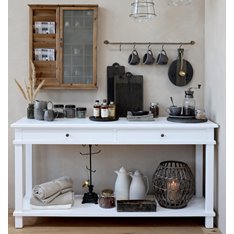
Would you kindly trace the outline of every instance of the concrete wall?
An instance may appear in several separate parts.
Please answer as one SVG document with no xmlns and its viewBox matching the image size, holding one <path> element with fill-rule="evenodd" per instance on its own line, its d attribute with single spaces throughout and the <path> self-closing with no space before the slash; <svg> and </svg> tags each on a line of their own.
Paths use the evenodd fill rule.
<svg viewBox="0 0 234 234">
<path fill-rule="evenodd" d="M 226 110 L 226 44 L 225 5 L 225 1 L 219 0 L 215 1 L 211 0 L 207 0 L 205 6 L 205 96 L 205 108 L 208 114 L 209 118 L 219 124 L 219 128 L 216 133 L 217 138 L 216 155 L 216 184 L 216 202 L 215 204 L 217 212 L 217 224 L 222 232 L 222 233 L 226 233 L 226 114 L 225 116 Z"/>
</svg>

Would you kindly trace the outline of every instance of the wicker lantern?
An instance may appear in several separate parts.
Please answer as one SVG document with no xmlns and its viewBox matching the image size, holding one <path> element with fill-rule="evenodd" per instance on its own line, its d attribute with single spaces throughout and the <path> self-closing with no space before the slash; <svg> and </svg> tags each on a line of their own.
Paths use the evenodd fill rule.
<svg viewBox="0 0 234 234">
<path fill-rule="evenodd" d="M 160 163 L 153 176 L 152 180 L 154 193 L 156 198 L 161 207 L 176 209 L 186 207 L 189 201 L 194 194 L 194 177 L 190 169 L 186 163 L 177 161 L 165 161 Z"/>
</svg>

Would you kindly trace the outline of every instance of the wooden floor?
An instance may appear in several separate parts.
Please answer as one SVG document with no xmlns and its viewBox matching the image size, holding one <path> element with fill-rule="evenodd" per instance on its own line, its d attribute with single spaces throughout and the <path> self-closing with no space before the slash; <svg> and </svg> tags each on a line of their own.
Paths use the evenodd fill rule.
<svg viewBox="0 0 234 234">
<path fill-rule="evenodd" d="M 8 234 L 22 234 L 20 233 L 29 234 L 76 234 L 222 234 L 217 228 L 211 229 L 204 229 L 204 218 L 72 218 L 50 217 L 24 217 L 24 228 L 20 229 L 14 229 L 14 218 L 10 212 L 9 214 L 9 230 Z"/>
</svg>

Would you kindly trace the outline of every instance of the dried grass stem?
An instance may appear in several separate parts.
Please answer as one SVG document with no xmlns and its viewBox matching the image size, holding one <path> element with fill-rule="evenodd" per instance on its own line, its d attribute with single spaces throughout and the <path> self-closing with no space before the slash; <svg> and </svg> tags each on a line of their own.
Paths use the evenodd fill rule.
<svg viewBox="0 0 234 234">
<path fill-rule="evenodd" d="M 36 88 L 36 76 L 35 67 L 32 61 L 31 62 L 32 75 L 28 80 L 28 84 L 25 80 L 25 89 L 23 88 L 19 82 L 15 79 L 14 79 L 18 87 L 24 98 L 27 102 L 32 103 L 36 100 L 36 97 L 39 91 L 42 87 L 45 81 L 46 80 L 42 80 Z"/>
</svg>

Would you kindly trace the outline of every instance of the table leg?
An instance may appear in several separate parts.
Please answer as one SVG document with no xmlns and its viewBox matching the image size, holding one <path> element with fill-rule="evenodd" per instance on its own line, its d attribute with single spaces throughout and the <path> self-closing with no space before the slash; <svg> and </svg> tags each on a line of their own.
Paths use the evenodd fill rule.
<svg viewBox="0 0 234 234">
<path fill-rule="evenodd" d="M 15 147 L 15 212 L 22 212 L 23 206 L 23 160 L 22 145 L 20 144 L 16 144 Z M 23 217 L 18 215 L 15 215 L 15 228 L 22 228 L 23 226 Z"/>
<path fill-rule="evenodd" d="M 29 199 L 32 193 L 32 144 L 27 144 L 25 150 L 25 154 L 26 158 L 25 159 L 25 173 L 26 189 L 26 195 Z"/>
<path fill-rule="evenodd" d="M 208 213 L 213 213 L 214 211 L 214 207 L 213 209 L 214 203 L 214 145 L 206 145 L 206 174 L 205 179 L 206 177 L 205 188 L 205 212 Z M 206 228 L 213 228 L 213 216 L 206 216 L 205 219 L 205 224 Z"/>
<path fill-rule="evenodd" d="M 196 145 L 195 152 L 195 187 L 196 197 L 202 197 L 203 195 L 203 145 Z"/>
</svg>

